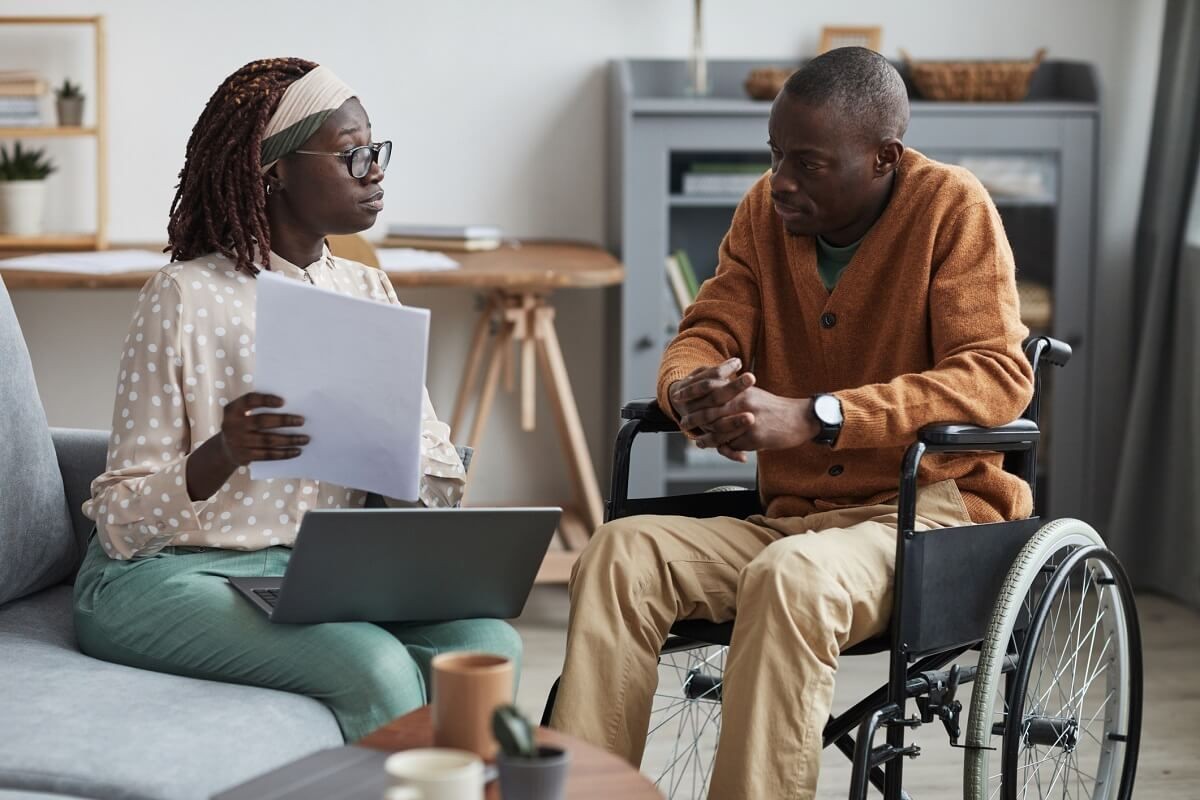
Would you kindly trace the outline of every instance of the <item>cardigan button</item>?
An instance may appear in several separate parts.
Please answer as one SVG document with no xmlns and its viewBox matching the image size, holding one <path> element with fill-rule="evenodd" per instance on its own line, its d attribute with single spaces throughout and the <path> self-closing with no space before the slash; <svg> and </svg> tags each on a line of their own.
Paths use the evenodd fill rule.
<svg viewBox="0 0 1200 800">
<path fill-rule="evenodd" d="M 828 474 L 833 477 L 838 477 L 844 473 L 844 467 L 839 464 L 835 464 L 828 469 Z"/>
<path fill-rule="evenodd" d="M 830 312 L 825 312 L 820 318 L 820 323 L 823 328 L 828 329 L 833 328 L 836 324 L 837 319 L 836 315 Z"/>
</svg>

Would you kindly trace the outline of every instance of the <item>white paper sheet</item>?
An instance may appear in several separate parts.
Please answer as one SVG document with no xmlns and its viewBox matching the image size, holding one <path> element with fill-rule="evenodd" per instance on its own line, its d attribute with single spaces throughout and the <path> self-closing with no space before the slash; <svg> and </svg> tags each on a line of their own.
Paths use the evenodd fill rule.
<svg viewBox="0 0 1200 800">
<path fill-rule="evenodd" d="M 442 252 L 409 248 L 377 248 L 376 253 L 381 268 L 387 271 L 437 271 L 458 269 L 460 264 Z"/>
<path fill-rule="evenodd" d="M 142 250 L 111 250 L 99 251 L 48 253 L 11 258 L 0 260 L 0 270 L 23 270 L 103 275 L 156 270 L 168 264 L 170 259 L 168 254 Z"/>
<path fill-rule="evenodd" d="M 312 438 L 299 458 L 281 461 L 251 462 L 252 478 L 307 478 L 377 493 L 401 500 L 417 501 L 420 475 L 421 416 L 430 312 L 350 297 L 264 271 L 257 276 L 255 390 L 284 397 L 285 411 L 306 417 L 302 431 Z"/>
</svg>

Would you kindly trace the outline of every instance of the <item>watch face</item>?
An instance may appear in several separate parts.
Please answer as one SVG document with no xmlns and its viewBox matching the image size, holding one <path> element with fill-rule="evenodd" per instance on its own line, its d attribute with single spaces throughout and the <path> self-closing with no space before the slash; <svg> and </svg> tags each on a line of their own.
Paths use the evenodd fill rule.
<svg viewBox="0 0 1200 800">
<path fill-rule="evenodd" d="M 832 395 L 820 395 L 814 402 L 814 412 L 822 424 L 832 426 L 841 425 L 843 420 L 841 412 L 840 403 L 836 397 Z"/>
</svg>

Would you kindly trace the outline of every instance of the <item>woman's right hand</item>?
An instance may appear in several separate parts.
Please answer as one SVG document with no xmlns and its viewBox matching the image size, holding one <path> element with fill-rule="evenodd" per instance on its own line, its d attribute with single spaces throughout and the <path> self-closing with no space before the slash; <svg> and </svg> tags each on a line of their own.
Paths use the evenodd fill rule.
<svg viewBox="0 0 1200 800">
<path fill-rule="evenodd" d="M 238 397 L 224 407 L 221 434 L 222 451 L 230 463 L 236 466 L 244 466 L 253 461 L 287 460 L 301 456 L 302 448 L 310 442 L 310 437 L 304 434 L 276 432 L 282 428 L 299 428 L 306 422 L 302 416 L 292 414 L 270 413 L 252 413 L 258 408 L 281 408 L 285 401 L 276 395 L 253 392 Z"/>
</svg>

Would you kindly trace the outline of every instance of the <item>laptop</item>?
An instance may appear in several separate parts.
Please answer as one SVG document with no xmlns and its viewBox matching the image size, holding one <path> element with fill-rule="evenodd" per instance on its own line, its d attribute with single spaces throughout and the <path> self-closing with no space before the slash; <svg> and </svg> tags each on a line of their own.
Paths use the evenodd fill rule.
<svg viewBox="0 0 1200 800">
<path fill-rule="evenodd" d="M 520 615 L 562 512 L 560 508 L 486 508 L 446 509 L 332 509 L 308 511 L 303 518 L 284 577 L 229 578 L 230 585 L 277 623 L 316 623 L 346 621 L 393 622 L 432 622 L 474 618 L 512 619 Z"/>
</svg>

